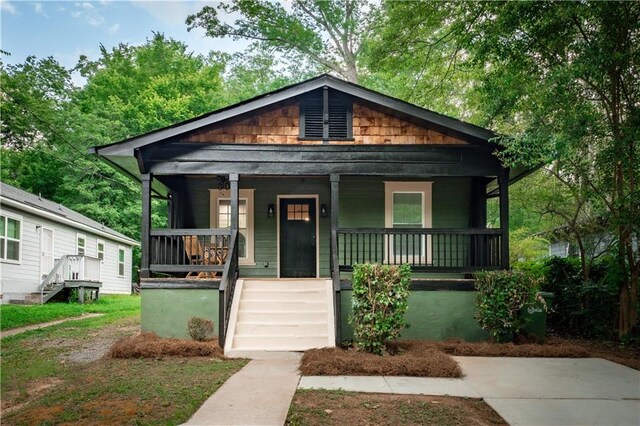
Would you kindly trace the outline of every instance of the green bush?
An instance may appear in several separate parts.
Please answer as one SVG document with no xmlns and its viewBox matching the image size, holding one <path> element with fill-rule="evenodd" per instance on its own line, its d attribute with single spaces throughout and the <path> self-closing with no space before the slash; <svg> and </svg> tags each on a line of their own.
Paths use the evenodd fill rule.
<svg viewBox="0 0 640 426">
<path fill-rule="evenodd" d="M 409 287 L 411 270 L 409 265 L 396 266 L 373 264 L 354 264 L 352 283 L 352 304 L 353 312 L 352 321 L 354 329 L 354 340 L 358 348 L 367 352 L 382 355 L 386 350 L 385 344 L 387 340 L 398 338 L 402 330 L 408 326 L 405 319 L 408 303 Z"/>
<path fill-rule="evenodd" d="M 589 280 L 585 281 L 582 275 L 581 264 L 579 258 L 566 258 L 552 257 L 543 262 L 544 268 L 544 279 L 542 285 L 542 290 L 555 293 L 554 303 L 548 319 L 549 325 L 557 332 L 575 337 L 596 338 L 615 338 L 617 321 L 618 297 L 617 289 L 620 278 L 617 273 L 617 264 L 610 259 L 605 258 L 596 263 L 591 269 Z"/>
<path fill-rule="evenodd" d="M 197 317 L 193 317 L 188 320 L 188 330 L 189 334 L 194 340 L 199 341 L 203 341 L 212 336 L 214 329 L 214 325 L 213 321 L 202 318 Z"/>
<path fill-rule="evenodd" d="M 527 318 L 521 314 L 523 307 L 528 304 L 535 302 L 538 285 L 538 281 L 529 274 L 522 271 L 485 271 L 476 273 L 475 284 L 477 292 L 476 309 L 475 317 L 481 327 L 485 330 L 497 341 L 511 340 L 513 336 L 521 333 L 527 324 Z"/>
</svg>

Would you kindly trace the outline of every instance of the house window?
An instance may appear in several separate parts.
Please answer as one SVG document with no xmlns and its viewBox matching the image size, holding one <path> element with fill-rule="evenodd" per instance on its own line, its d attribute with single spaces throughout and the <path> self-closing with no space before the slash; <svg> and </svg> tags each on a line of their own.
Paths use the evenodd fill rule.
<svg viewBox="0 0 640 426">
<path fill-rule="evenodd" d="M 403 229 L 428 228 L 432 227 L 431 201 L 432 187 L 431 182 L 385 182 L 385 228 Z M 413 262 L 431 263 L 431 237 L 399 232 L 401 233 L 395 234 L 385 243 L 391 246 L 384 250 L 392 257 L 386 260 L 393 263 Z"/>
<path fill-rule="evenodd" d="M 105 242 L 102 240 L 97 240 L 97 258 L 101 260 L 102 261 L 104 261 L 105 255 Z"/>
<path fill-rule="evenodd" d="M 125 275 L 125 251 L 124 247 L 119 246 L 118 249 L 118 276 L 120 277 L 124 277 Z"/>
<path fill-rule="evenodd" d="M 239 189 L 239 216 L 238 256 L 240 264 L 247 265 L 254 265 L 254 226 L 253 201 L 254 189 Z M 229 228 L 231 224 L 231 214 L 230 195 L 228 190 L 211 190 L 211 201 L 210 205 L 211 209 L 210 226 L 213 228 Z"/>
<path fill-rule="evenodd" d="M 77 246 L 77 255 L 85 255 L 86 249 L 86 236 L 82 234 L 77 234 L 76 238 Z"/>
<path fill-rule="evenodd" d="M 20 262 L 21 244 L 21 219 L 17 217 L 11 217 L 7 215 L 0 215 L 0 259 L 2 260 Z"/>
<path fill-rule="evenodd" d="M 300 102 L 300 138 L 305 139 L 322 140 L 324 133 L 324 109 L 323 98 L 320 96 L 314 96 Z M 329 96 L 329 106 L 328 134 L 330 140 L 345 140 L 352 139 L 353 135 L 352 128 L 352 103 L 345 99 Z"/>
</svg>

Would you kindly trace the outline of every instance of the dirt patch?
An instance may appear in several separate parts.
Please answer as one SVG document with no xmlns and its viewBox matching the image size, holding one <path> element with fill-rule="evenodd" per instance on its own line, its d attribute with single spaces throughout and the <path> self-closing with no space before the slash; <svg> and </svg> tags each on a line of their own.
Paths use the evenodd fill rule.
<svg viewBox="0 0 640 426">
<path fill-rule="evenodd" d="M 3 394 L 0 404 L 3 414 L 5 415 L 21 408 L 27 404 L 32 400 L 46 393 L 63 382 L 62 380 L 56 377 L 48 377 L 28 382 L 26 386 L 26 391 L 24 396 L 25 402 L 15 403 L 20 400 L 20 393 L 17 391 L 11 391 Z"/>
<path fill-rule="evenodd" d="M 73 351 L 61 357 L 65 361 L 82 364 L 90 363 L 99 359 L 106 355 L 116 340 L 114 339 L 97 339 L 90 342 L 92 343 L 79 350 Z"/>
<path fill-rule="evenodd" d="M 407 345 L 399 344 L 407 348 L 396 355 L 379 356 L 358 351 L 354 349 L 331 348 L 313 349 L 305 352 L 301 360 L 299 370 L 304 375 L 375 375 L 398 376 L 443 377 L 462 377 L 462 371 L 457 362 L 448 355 L 436 349 L 417 345 Z"/>
<path fill-rule="evenodd" d="M 22 424 L 36 425 L 45 424 L 49 423 L 50 419 L 60 415 L 65 411 L 65 407 L 62 405 L 55 405 L 51 406 L 45 406 L 35 407 L 27 412 L 24 417 L 21 417 L 20 422 Z M 8 424 L 16 424 L 12 422 L 9 421 Z M 7 414 L 3 412 L 3 417 Z M 3 418 L 3 422 L 4 424 L 5 418 Z"/>
<path fill-rule="evenodd" d="M 210 357 L 223 358 L 223 352 L 219 346 L 217 340 L 213 340 L 201 342 L 192 340 L 182 339 L 161 338 L 153 333 L 142 333 L 135 336 L 122 338 L 113 345 L 108 354 L 112 358 L 156 358 L 164 356 L 191 357 Z"/>
<path fill-rule="evenodd" d="M 344 391 L 298 390 L 295 395 L 290 408 L 286 424 L 291 425 L 341 425 L 346 424 L 369 425 L 501 425 L 507 424 L 494 410 L 481 400 L 477 399 L 427 396 L 421 395 L 399 395 L 345 392 Z"/>
</svg>

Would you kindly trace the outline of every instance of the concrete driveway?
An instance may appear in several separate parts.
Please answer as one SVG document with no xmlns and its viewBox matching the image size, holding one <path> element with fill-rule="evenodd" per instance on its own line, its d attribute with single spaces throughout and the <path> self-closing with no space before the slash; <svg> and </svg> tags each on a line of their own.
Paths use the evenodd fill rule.
<svg viewBox="0 0 640 426">
<path fill-rule="evenodd" d="M 640 425 L 640 372 L 599 358 L 576 359 L 538 358 L 455 357 L 466 374 L 463 380 L 508 422 L 513 425 Z"/>
</svg>

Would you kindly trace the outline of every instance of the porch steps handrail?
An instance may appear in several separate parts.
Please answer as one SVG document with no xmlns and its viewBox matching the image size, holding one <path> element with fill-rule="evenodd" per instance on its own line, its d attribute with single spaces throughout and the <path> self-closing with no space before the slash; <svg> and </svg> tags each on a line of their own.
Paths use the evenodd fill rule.
<svg viewBox="0 0 640 426">
<path fill-rule="evenodd" d="M 238 254 L 237 250 L 238 230 L 232 230 L 229 245 L 228 254 L 224 266 L 219 288 L 219 331 L 218 335 L 220 348 L 224 348 L 230 313 L 234 295 L 236 282 L 238 277 Z"/>
<path fill-rule="evenodd" d="M 55 262 L 53 267 L 41 282 L 38 288 L 41 303 L 44 303 L 52 297 L 63 288 L 66 281 L 71 281 L 76 280 L 85 281 L 100 282 L 100 259 L 94 257 L 83 255 L 63 255 Z M 46 296 L 45 291 L 50 291 Z"/>
</svg>

